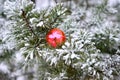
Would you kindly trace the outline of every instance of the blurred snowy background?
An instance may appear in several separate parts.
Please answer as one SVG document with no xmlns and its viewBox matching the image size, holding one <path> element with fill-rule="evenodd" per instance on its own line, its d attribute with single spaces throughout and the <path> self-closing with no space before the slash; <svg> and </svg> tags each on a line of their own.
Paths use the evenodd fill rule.
<svg viewBox="0 0 120 80">
<path fill-rule="evenodd" d="M 30 79 L 28 78 L 32 76 L 26 76 L 29 75 L 30 75 L 35 72 L 32 71 L 36 69 L 31 70 L 28 72 L 22 72 L 19 68 L 20 63 L 19 65 L 18 62 L 22 62 L 23 59 L 21 55 L 19 52 L 15 52 L 15 53 L 19 53 L 20 54 L 16 54 L 15 57 L 15 58 L 7 60 L 3 60 L 2 58 L 4 57 L 1 56 L 0 59 L 0 80 L 28 80 Z M 62 2 L 66 5 L 64 6 L 66 6 L 70 8 L 74 8 L 77 5 L 86 5 L 85 0 L 33 0 L 33 2 L 35 2 L 37 10 L 38 9 L 42 9 L 47 8 L 51 6 L 55 6 L 57 1 L 59 3 Z M 14 48 L 12 46 L 16 45 L 13 43 L 15 42 L 7 42 L 5 43 L 6 44 L 2 43 L 1 39 L 4 37 L 6 40 L 5 35 L 6 37 L 9 32 L 8 29 L 4 28 L 4 30 L 2 26 L 4 24 L 5 18 L 4 14 L 3 13 L 3 7 L 5 0 L 0 0 L 0 56 L 1 55 L 3 55 L 1 52 L 3 52 L 3 51 L 4 47 L 5 49 L 8 48 L 9 50 Z M 109 0 L 108 5 L 113 7 L 117 9 L 119 12 L 120 13 L 120 0 Z M 93 6 L 98 4 L 101 3 L 101 0 L 88 0 L 89 5 Z M 117 16 L 113 16 L 115 17 L 110 16 L 111 20 L 115 21 L 116 22 L 120 22 L 120 14 L 115 15 Z M 4 51 L 5 52 L 7 53 L 9 51 L 5 50 Z M 9 55 L 10 54 L 6 55 L 9 59 Z M 120 78 L 119 78 L 115 80 L 120 80 Z M 8 53 L 12 54 L 12 50 L 11 52 Z M 34 80 L 36 80 L 35 78 Z"/>
</svg>

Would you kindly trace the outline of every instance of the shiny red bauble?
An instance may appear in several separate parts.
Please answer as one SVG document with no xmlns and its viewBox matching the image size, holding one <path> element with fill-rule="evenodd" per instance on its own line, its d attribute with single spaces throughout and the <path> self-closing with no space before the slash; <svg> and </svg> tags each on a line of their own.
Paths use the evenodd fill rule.
<svg viewBox="0 0 120 80">
<path fill-rule="evenodd" d="M 63 31 L 57 28 L 54 28 L 52 29 L 48 32 L 46 36 L 46 40 L 49 46 L 54 47 L 52 48 L 56 48 L 62 46 L 66 40 L 66 37 Z"/>
</svg>

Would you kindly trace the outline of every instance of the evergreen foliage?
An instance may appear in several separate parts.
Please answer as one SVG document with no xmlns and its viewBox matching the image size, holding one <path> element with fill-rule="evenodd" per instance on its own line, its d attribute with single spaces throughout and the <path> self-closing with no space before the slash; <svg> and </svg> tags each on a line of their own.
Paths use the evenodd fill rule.
<svg viewBox="0 0 120 80">
<path fill-rule="evenodd" d="M 51 7 L 47 9 L 39 10 L 35 8 L 35 4 L 29 0 L 6 0 L 4 4 L 4 14 L 6 17 L 6 19 L 4 23 L 1 27 L 1 33 L 6 28 L 8 32 L 3 34 L 5 35 L 0 38 L 0 45 L 6 47 L 2 47 L 2 49 L 0 53 L 0 60 L 2 61 L 5 59 L 9 59 L 16 60 L 15 56 L 20 53 L 23 60 L 19 62 L 17 66 L 24 72 L 26 72 L 33 71 L 31 72 L 33 73 L 28 76 L 29 80 L 35 79 L 40 80 L 114 80 L 116 76 L 120 76 L 120 26 L 117 22 L 113 22 L 113 21 L 109 19 L 109 15 L 114 15 L 118 12 L 114 9 L 107 5 L 107 0 L 103 1 L 102 3 L 95 7 L 85 8 L 87 7 L 79 7 L 68 9 L 64 7 L 62 3 L 56 5 L 55 7 Z M 58 48 L 53 48 L 49 47 L 46 43 L 45 37 L 48 31 L 52 29 L 53 28 L 59 28 L 65 32 L 66 36 L 67 40 L 66 40 L 65 44 Z"/>
</svg>

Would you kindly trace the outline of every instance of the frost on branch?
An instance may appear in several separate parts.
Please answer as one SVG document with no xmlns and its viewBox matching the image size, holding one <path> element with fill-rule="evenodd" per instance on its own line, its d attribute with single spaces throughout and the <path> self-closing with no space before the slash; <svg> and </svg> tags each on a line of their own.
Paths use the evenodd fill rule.
<svg viewBox="0 0 120 80">
<path fill-rule="evenodd" d="M 40 11 L 36 9 L 35 8 L 33 3 L 29 0 L 19 0 L 13 1 L 7 0 L 5 3 L 4 7 L 5 15 L 7 16 L 7 20 L 5 23 L 5 27 L 10 27 L 10 38 L 14 39 L 17 46 L 14 48 L 17 48 L 18 52 L 23 54 L 24 56 L 25 65 L 29 66 L 29 68 L 32 64 L 34 68 L 36 64 L 37 66 L 35 74 L 39 79 L 48 80 L 52 79 L 53 80 L 64 80 L 62 79 L 72 80 L 77 79 L 75 80 L 97 79 L 104 79 L 113 80 L 114 76 L 118 76 L 120 73 L 120 67 L 119 69 L 120 63 L 120 26 L 116 23 L 109 19 L 108 13 L 109 15 L 113 15 L 118 12 L 112 8 L 112 10 L 111 11 L 110 7 L 106 6 L 106 0 L 105 3 L 98 5 L 98 7 L 91 7 L 86 10 L 86 9 L 79 7 L 76 8 L 71 11 L 65 8 L 60 4 L 58 4 L 54 7 L 51 7 L 47 9 L 44 9 Z M 65 34 L 67 39 L 64 45 L 58 48 L 54 49 L 49 47 L 46 43 L 45 37 L 47 32 L 53 28 L 59 28 L 64 31 Z"/>
<path fill-rule="evenodd" d="M 26 1 L 22 0 L 16 0 L 14 1 L 6 0 L 4 4 L 4 8 L 5 14 L 6 14 L 8 18 L 12 18 L 13 16 L 13 19 L 20 17 L 21 17 L 22 13 L 22 11 L 20 10 L 24 9 L 26 11 L 31 11 L 34 7 L 33 1 L 32 3 L 30 0 L 24 0 Z"/>
</svg>

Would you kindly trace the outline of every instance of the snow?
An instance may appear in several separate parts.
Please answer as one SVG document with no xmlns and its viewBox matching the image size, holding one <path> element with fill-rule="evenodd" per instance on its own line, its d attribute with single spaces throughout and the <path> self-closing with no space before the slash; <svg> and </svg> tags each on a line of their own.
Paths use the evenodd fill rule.
<svg viewBox="0 0 120 80">
<path fill-rule="evenodd" d="M 41 9 L 48 8 L 50 6 L 55 6 L 55 4 L 54 0 L 36 0 L 36 7 L 37 9 Z"/>
<path fill-rule="evenodd" d="M 5 73 L 9 73 L 9 69 L 7 65 L 3 62 L 1 63 L 0 64 L 0 71 L 4 72 Z"/>
<path fill-rule="evenodd" d="M 60 57 L 63 57 L 63 59 L 67 65 L 71 64 L 71 60 L 69 59 L 78 59 L 76 60 L 80 59 L 80 56 L 76 55 L 78 54 L 75 54 L 74 50 L 78 50 L 76 49 L 72 50 L 74 45 L 73 44 L 78 45 L 79 51 L 83 52 L 86 50 L 83 47 L 86 45 L 82 44 L 82 42 L 86 42 L 84 43 L 88 45 L 90 44 L 93 45 L 90 40 L 91 38 L 91 37 L 86 40 L 87 41 L 82 40 L 83 37 L 87 35 L 89 36 L 88 34 L 84 34 L 83 36 L 83 34 L 77 35 L 77 32 L 71 35 L 74 38 L 70 41 L 74 42 L 72 43 L 72 47 L 71 44 L 69 42 L 65 42 L 65 43 L 62 47 L 62 49 L 56 49 L 55 51 L 59 52 L 56 54 L 52 53 L 53 51 L 49 52 L 51 53 L 46 53 L 47 51 L 43 54 L 45 57 L 46 59 L 47 57 L 46 61 L 51 61 L 51 65 L 56 64 L 59 59 L 59 58 Z M 37 0 L 36 4 L 36 8 L 40 9 L 47 8 L 47 7 L 57 5 L 53 2 L 55 1 L 45 0 Z M 83 64 L 79 63 L 77 63 L 73 64 L 76 66 L 80 65 L 78 66 L 82 65 L 82 69 L 86 68 L 90 64 L 92 64 L 96 62 L 96 59 L 93 59 L 98 55 L 91 54 L 91 56 L 92 60 L 88 59 Z M 23 60 L 22 54 L 21 53 L 25 50 L 23 49 L 19 50 L 22 52 L 15 52 L 19 54 L 16 54 L 16 62 L 19 62 Z M 9 73 L 8 66 L 3 63 L 1 63 L 0 66 L 0 70 L 6 73 Z M 6 41 L 7 40 L 9 31 L 5 30 L 7 31 L 0 31 L 1 32 L 0 37 L 3 37 L 3 41 Z M 118 4 L 120 4 L 120 0 L 109 0 L 109 5 L 107 6 L 114 6 Z M 9 42 L 5 45 L 9 48 L 7 49 L 13 49 L 15 45 L 13 40 L 12 42 Z M 31 53 L 29 54 L 28 54 L 25 60 L 27 61 L 28 58 L 34 59 L 33 54 L 34 56 L 34 51 L 30 50 L 32 51 L 27 51 Z M 107 20 L 105 24 L 104 22 L 102 26 L 100 24 L 100 27 L 104 26 L 105 26 L 105 27 L 109 25 L 111 26 L 114 24 L 108 21 Z M 95 66 L 99 66 L 99 64 L 101 68 L 101 66 L 103 65 L 104 67 L 105 65 L 104 70 L 106 70 L 106 65 L 108 64 L 105 64 L 100 65 L 100 64 L 100 62 L 99 62 L 95 64 Z M 112 39 L 113 37 L 116 41 L 116 42 L 120 41 L 120 39 L 118 38 L 114 38 L 113 36 L 115 35 L 110 34 L 110 38 Z M 89 13 L 86 15 L 90 17 L 87 20 L 87 22 L 90 22 L 91 18 L 90 18 L 92 14 L 90 13 Z M 116 13 L 118 12 L 114 9 L 110 8 L 110 10 L 112 13 Z M 104 35 L 104 31 L 103 31 L 105 28 L 101 29 L 98 29 L 98 33 L 99 32 L 103 33 Z M 23 80 L 26 78 L 22 76 L 20 78 L 19 76 L 17 80 Z M 56 34 L 58 33 L 56 33 L 49 37 L 53 38 L 55 36 L 61 37 Z M 6 9 L 8 9 L 10 7 L 14 6 L 12 3 L 11 6 L 10 6 L 6 4 Z M 36 25 L 38 26 L 42 26 L 43 25 L 43 21 Z M 77 22 L 74 22 L 70 25 L 72 26 L 76 26 Z M 110 70 L 108 73 L 109 77 L 111 75 L 113 70 Z M 31 18 L 30 21 L 31 23 L 34 22 L 35 18 Z M 79 42 L 73 43 L 78 39 L 78 35 L 79 36 L 81 40 L 77 41 Z M 115 58 L 116 61 L 120 61 L 120 56 L 119 59 L 117 55 L 117 58 Z M 18 71 L 19 72 L 15 72 L 14 75 L 22 73 Z M 106 59 L 110 57 L 106 55 L 105 56 L 104 54 L 105 58 Z M 91 71 L 92 69 L 93 68 L 89 67 L 88 70 Z M 25 45 L 26 47 L 30 45 L 26 43 Z M 59 74 L 62 76 L 64 76 L 64 73 Z M 94 76 L 96 72 L 94 70 L 93 72 Z M 94 28 L 93 30 L 97 32 L 97 30 Z M 116 51 L 119 53 L 120 53 L 120 50 Z M 106 62 L 106 63 L 112 64 L 108 62 L 107 61 L 107 59 Z M 9 14 L 15 13 L 11 11 L 11 13 Z M 90 51 L 94 50 L 93 51 L 95 50 L 92 48 L 89 49 L 93 49 Z M 69 51 L 67 51 L 63 49 L 67 49 Z M 68 54 L 63 54 L 65 53 L 70 53 Z M 80 18 L 77 15 L 78 19 Z M 0 49 L 2 50 L 1 47 L 0 45 Z M 101 39 L 105 39 L 104 37 Z M 107 80 L 106 76 L 105 79 Z M 41 53 L 40 55 L 42 55 Z M 59 56 L 58 58 L 57 56 Z M 109 60 L 111 60 L 110 58 Z M 58 79 L 57 77 L 56 79 Z M 79 24 L 78 25 L 79 27 Z M 12 44 L 14 45 L 11 45 Z M 82 45 L 79 45 L 80 44 Z"/>
<path fill-rule="evenodd" d="M 108 3 L 109 6 L 115 6 L 120 4 L 120 0 L 109 0 Z"/>
<path fill-rule="evenodd" d="M 39 26 L 43 26 L 44 22 L 43 24 L 43 21 L 40 22 L 36 25 Z"/>
</svg>

